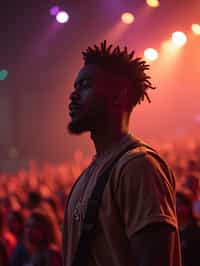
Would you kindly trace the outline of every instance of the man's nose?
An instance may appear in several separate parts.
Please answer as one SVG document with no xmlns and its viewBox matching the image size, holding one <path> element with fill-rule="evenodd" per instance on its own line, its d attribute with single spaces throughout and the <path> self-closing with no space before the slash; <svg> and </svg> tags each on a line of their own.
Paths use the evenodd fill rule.
<svg viewBox="0 0 200 266">
<path fill-rule="evenodd" d="M 70 95 L 70 100 L 75 101 L 73 100 L 78 100 L 80 97 L 77 91 L 73 91 Z"/>
</svg>

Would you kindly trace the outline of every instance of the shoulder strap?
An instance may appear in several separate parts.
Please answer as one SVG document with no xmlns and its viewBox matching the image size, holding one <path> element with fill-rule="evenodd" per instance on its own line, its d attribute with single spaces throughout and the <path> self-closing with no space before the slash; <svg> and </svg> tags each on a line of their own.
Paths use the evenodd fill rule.
<svg viewBox="0 0 200 266">
<path fill-rule="evenodd" d="M 89 197 L 86 213 L 82 227 L 80 239 L 78 245 L 72 265 L 73 266 L 88 266 L 88 262 L 90 251 L 92 241 L 95 237 L 95 231 L 98 218 L 99 209 L 101 204 L 103 192 L 104 192 L 104 189 L 109 177 L 109 175 L 114 165 L 121 157 L 124 154 L 128 151 L 141 146 L 146 146 L 147 148 L 152 150 L 152 148 L 142 143 L 132 143 L 127 147 L 123 150 L 117 156 L 113 161 L 100 175 L 93 191 L 90 198 Z"/>
</svg>

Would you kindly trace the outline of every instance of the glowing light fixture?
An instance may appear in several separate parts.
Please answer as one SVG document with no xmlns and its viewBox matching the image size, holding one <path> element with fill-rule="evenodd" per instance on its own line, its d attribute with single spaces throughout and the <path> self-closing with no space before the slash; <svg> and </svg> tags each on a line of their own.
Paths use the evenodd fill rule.
<svg viewBox="0 0 200 266">
<path fill-rule="evenodd" d="M 0 80 L 2 81 L 6 79 L 8 75 L 8 71 L 6 70 L 1 70 L 0 73 Z"/>
<path fill-rule="evenodd" d="M 185 33 L 181 32 L 174 32 L 172 35 L 172 39 L 173 43 L 180 47 L 185 45 L 187 41 L 187 37 Z"/>
<path fill-rule="evenodd" d="M 68 22 L 69 18 L 69 14 L 68 16 L 67 12 L 63 11 L 60 11 L 56 16 L 56 18 L 57 22 L 61 23 L 65 23 Z"/>
<path fill-rule="evenodd" d="M 60 9 L 59 6 L 55 6 L 51 7 L 50 11 L 50 15 L 55 16 L 57 15 Z"/>
<path fill-rule="evenodd" d="M 155 8 L 160 6 L 160 4 L 158 0 L 146 0 L 147 5 L 151 7 L 154 7 Z"/>
<path fill-rule="evenodd" d="M 126 24 L 132 24 L 134 22 L 135 18 L 133 14 L 129 12 L 125 12 L 127 13 L 123 13 L 121 17 L 122 22 Z"/>
<path fill-rule="evenodd" d="M 192 24 L 192 27 L 191 27 L 194 34 L 199 35 L 200 35 L 200 24 Z"/>
<path fill-rule="evenodd" d="M 157 50 L 156 50 L 152 48 L 149 48 L 144 51 L 144 56 L 147 60 L 154 61 L 158 59 L 158 54 Z"/>
</svg>

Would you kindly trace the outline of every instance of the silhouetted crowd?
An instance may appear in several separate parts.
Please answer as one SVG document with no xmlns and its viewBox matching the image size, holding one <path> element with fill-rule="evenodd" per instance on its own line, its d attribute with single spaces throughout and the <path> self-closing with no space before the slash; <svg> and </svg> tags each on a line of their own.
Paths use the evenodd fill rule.
<svg viewBox="0 0 200 266">
<path fill-rule="evenodd" d="M 59 164 L 45 163 L 39 166 L 35 161 L 30 161 L 28 167 L 23 169 L 19 169 L 16 174 L 0 173 L 0 266 L 61 266 L 61 236 L 64 211 L 65 201 L 72 185 L 81 172 L 81 170 L 87 166 L 88 162 L 80 152 L 76 152 L 72 162 Z"/>
<path fill-rule="evenodd" d="M 60 164 L 46 163 L 39 165 L 34 161 L 30 161 L 28 167 L 23 169 L 19 169 L 16 174 L 0 173 L 0 266 L 62 266 L 61 249 L 61 238 L 63 218 L 65 202 L 72 185 L 83 169 L 89 164 L 89 160 L 83 156 L 82 152 L 76 152 L 72 161 Z M 191 139 L 173 143 L 165 143 L 159 146 L 159 151 L 174 171 L 177 179 L 177 213 L 180 231 L 183 265 L 188 266 L 200 265 L 200 189 L 199 185 L 200 171 L 200 140 L 194 139 Z"/>
<path fill-rule="evenodd" d="M 176 175 L 176 181 L 177 185 L 176 194 L 176 204 L 177 214 L 179 226 L 181 245 L 182 256 L 183 266 L 196 266 L 200 265 L 200 259 L 199 255 L 200 249 L 200 187 L 199 183 L 200 175 L 200 139 L 190 138 L 171 144 L 166 144 L 162 147 L 161 151 L 174 171 Z"/>
</svg>

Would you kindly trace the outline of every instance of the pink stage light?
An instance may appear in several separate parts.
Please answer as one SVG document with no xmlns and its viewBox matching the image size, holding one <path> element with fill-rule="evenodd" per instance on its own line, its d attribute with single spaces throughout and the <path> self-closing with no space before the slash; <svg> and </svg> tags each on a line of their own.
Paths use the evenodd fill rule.
<svg viewBox="0 0 200 266">
<path fill-rule="evenodd" d="M 129 12 L 125 12 L 127 13 L 123 13 L 121 17 L 122 22 L 126 24 L 132 24 L 134 22 L 135 18 L 133 14 Z"/>
<path fill-rule="evenodd" d="M 55 16 L 57 15 L 60 9 L 59 6 L 53 6 L 50 10 L 50 15 Z"/>
<path fill-rule="evenodd" d="M 68 22 L 69 18 L 69 14 L 68 16 L 67 12 L 63 11 L 60 11 L 56 16 L 56 18 L 57 22 L 61 23 L 65 23 Z"/>
</svg>

